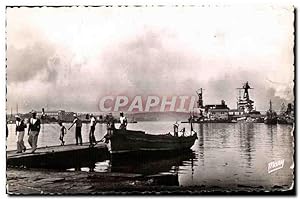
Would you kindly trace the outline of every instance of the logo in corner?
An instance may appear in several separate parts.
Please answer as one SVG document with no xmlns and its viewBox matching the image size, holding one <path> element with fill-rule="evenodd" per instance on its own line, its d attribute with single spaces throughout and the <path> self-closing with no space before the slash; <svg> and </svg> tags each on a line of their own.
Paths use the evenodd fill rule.
<svg viewBox="0 0 300 200">
<path fill-rule="evenodd" d="M 268 164 L 268 173 L 271 173 L 276 171 L 282 168 L 283 168 L 284 164 L 284 159 L 276 161 L 273 161 L 269 163 Z"/>
</svg>

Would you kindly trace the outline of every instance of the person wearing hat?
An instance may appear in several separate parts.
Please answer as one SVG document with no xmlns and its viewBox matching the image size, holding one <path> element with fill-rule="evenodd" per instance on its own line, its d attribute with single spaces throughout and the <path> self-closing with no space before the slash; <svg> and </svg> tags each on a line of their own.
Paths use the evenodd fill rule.
<svg viewBox="0 0 300 200">
<path fill-rule="evenodd" d="M 127 124 L 127 118 L 125 117 L 123 112 L 121 112 L 120 115 L 120 121 L 121 125 L 120 125 L 119 129 L 123 129 L 126 130 Z"/>
<path fill-rule="evenodd" d="M 33 154 L 36 150 L 37 146 L 38 137 L 40 130 L 41 126 L 41 122 L 40 119 L 37 118 L 37 113 L 34 111 L 32 111 L 32 118 L 30 118 L 29 123 L 28 133 L 29 137 L 28 138 L 28 142 L 32 148 L 31 154 L 32 152 Z"/>
<path fill-rule="evenodd" d="M 96 144 L 96 141 L 94 133 L 95 132 L 96 120 L 94 116 L 93 115 L 92 113 L 90 116 L 90 127 L 89 138 L 90 146 L 92 146 Z"/>
<path fill-rule="evenodd" d="M 69 130 L 74 126 L 72 125 L 76 124 L 75 135 L 76 140 L 76 144 L 77 146 L 79 141 L 80 145 L 82 145 L 82 137 L 81 133 L 82 121 L 78 118 L 76 114 L 72 115 L 74 116 L 74 120 L 72 124 L 68 129 Z"/>
<path fill-rule="evenodd" d="M 15 116 L 16 120 L 16 127 L 17 143 L 17 153 L 21 153 L 26 151 L 26 147 L 25 147 L 23 139 L 24 139 L 25 129 L 27 127 L 23 120 L 21 119 L 19 115 L 17 115 Z"/>
</svg>

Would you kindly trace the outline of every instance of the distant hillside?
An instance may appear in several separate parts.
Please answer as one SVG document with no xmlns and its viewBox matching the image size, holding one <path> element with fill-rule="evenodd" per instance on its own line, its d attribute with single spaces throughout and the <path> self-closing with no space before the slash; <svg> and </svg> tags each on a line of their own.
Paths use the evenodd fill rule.
<svg viewBox="0 0 300 200">
<path fill-rule="evenodd" d="M 127 114 L 126 115 L 129 121 L 133 119 L 137 121 L 185 121 L 189 118 L 190 114 L 189 113 L 181 112 L 143 112 L 139 113 L 135 113 Z"/>
</svg>

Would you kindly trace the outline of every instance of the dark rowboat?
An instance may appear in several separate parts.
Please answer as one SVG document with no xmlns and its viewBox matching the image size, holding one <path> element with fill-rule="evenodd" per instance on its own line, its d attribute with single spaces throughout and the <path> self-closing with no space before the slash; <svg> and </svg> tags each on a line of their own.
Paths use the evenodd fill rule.
<svg viewBox="0 0 300 200">
<path fill-rule="evenodd" d="M 185 136 L 177 137 L 170 134 L 157 135 L 147 134 L 145 132 L 141 131 L 128 130 L 114 129 L 113 134 L 109 137 L 111 145 L 111 153 L 115 154 L 116 153 L 125 153 L 142 151 L 146 152 L 153 151 L 169 151 L 186 150 L 191 148 L 197 138 L 197 134 L 195 132 L 190 136 Z"/>
</svg>

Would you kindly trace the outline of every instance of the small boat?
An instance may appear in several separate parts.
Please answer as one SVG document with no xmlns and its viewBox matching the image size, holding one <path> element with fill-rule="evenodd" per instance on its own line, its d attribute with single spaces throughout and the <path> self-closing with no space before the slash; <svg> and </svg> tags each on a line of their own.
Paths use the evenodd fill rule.
<svg viewBox="0 0 300 200">
<path fill-rule="evenodd" d="M 270 109 L 267 111 L 266 116 L 264 119 L 264 123 L 267 124 L 277 124 L 277 114 L 276 112 L 272 110 L 272 103 L 270 100 Z"/>
<path fill-rule="evenodd" d="M 256 120 L 255 119 L 251 117 L 247 117 L 245 121 L 248 123 L 252 123 Z"/>
<path fill-rule="evenodd" d="M 272 116 L 268 115 L 270 116 L 265 117 L 264 122 L 266 124 L 277 124 L 277 117 L 273 116 Z"/>
<path fill-rule="evenodd" d="M 148 134 L 143 131 L 128 130 L 122 129 L 114 129 L 112 134 L 107 137 L 110 141 L 110 150 L 112 154 L 120 153 L 141 152 L 168 151 L 187 150 L 191 148 L 194 144 L 194 143 L 197 138 L 197 133 L 192 131 L 193 134 L 189 136 L 174 136 L 169 133 L 165 134 L 158 135 Z"/>
<path fill-rule="evenodd" d="M 292 104 L 288 104 L 288 105 L 287 109 L 284 103 L 282 105 L 280 114 L 278 115 L 277 122 L 279 124 L 284 124 L 293 125 L 294 123 L 294 116 L 293 111 Z"/>
<path fill-rule="evenodd" d="M 242 117 L 240 117 L 235 120 L 239 121 L 244 121 L 248 118 L 244 116 Z"/>
<path fill-rule="evenodd" d="M 277 123 L 280 124 L 287 124 L 292 125 L 294 123 L 294 119 L 292 117 L 288 116 L 279 116 L 277 119 Z"/>
<path fill-rule="evenodd" d="M 254 119 L 254 122 L 257 123 L 264 123 L 264 118 L 262 117 L 258 117 Z"/>
</svg>

